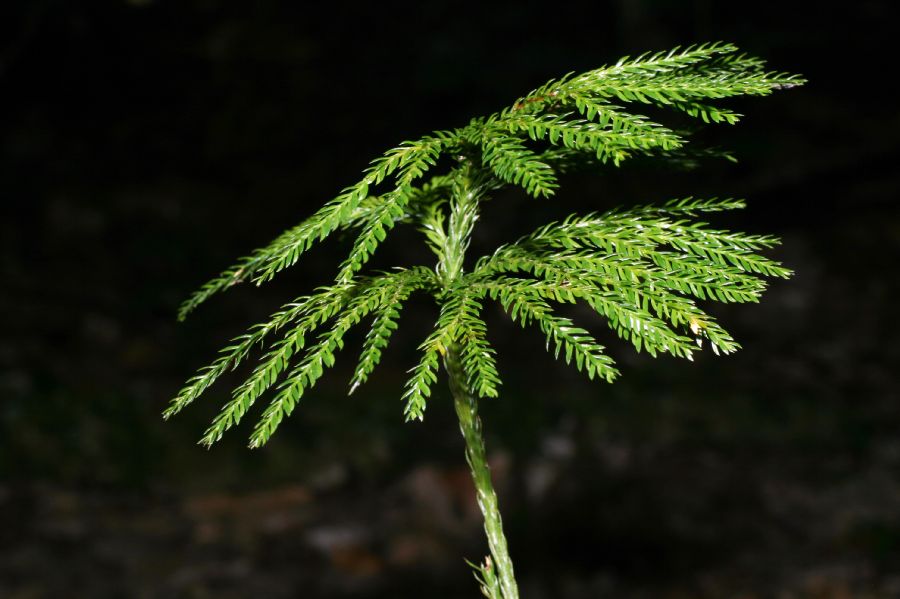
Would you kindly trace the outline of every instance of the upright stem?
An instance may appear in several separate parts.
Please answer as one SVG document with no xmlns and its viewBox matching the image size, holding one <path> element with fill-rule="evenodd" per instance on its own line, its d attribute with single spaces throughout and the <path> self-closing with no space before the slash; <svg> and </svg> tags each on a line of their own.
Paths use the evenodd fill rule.
<svg viewBox="0 0 900 599">
<path fill-rule="evenodd" d="M 449 376 L 450 387 L 454 400 L 455 408 L 466 447 L 466 458 L 470 468 L 477 494 L 477 501 L 484 518 L 484 527 L 497 576 L 499 580 L 504 599 L 518 599 L 519 595 L 512 564 L 503 530 L 502 521 L 487 459 L 482 430 L 482 423 L 478 413 L 477 399 L 468 391 L 465 374 L 460 363 L 457 348 L 453 347 L 446 353 L 445 366 Z"/>
<path fill-rule="evenodd" d="M 477 501 L 484 518 L 484 526 L 493 562 L 494 574 L 499 581 L 502 599 L 520 599 L 502 525 L 502 521 L 487 459 L 476 397 L 471 392 L 460 358 L 458 345 L 454 344 L 447 348 L 444 360 L 456 412 L 465 444 L 466 458 L 471 470 L 477 496 Z M 446 230 L 436 222 L 436 238 L 440 240 L 438 272 L 445 287 L 451 287 L 462 274 L 464 258 L 474 224 L 478 217 L 478 201 L 484 186 L 470 162 L 461 166 L 452 191 L 449 222 Z"/>
</svg>

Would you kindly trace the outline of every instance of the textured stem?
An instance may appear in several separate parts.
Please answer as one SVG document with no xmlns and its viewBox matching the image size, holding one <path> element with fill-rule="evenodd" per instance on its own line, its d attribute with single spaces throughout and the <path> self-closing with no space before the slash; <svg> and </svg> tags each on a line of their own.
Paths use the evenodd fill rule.
<svg viewBox="0 0 900 599">
<path fill-rule="evenodd" d="M 466 448 L 466 458 L 471 471 L 477 494 L 477 501 L 484 518 L 484 527 L 497 576 L 500 582 L 503 599 L 518 599 L 519 595 L 505 536 L 503 532 L 502 521 L 486 455 L 481 420 L 478 414 L 477 398 L 472 395 L 466 383 L 466 377 L 459 360 L 458 347 L 451 347 L 445 357 L 445 367 L 449 377 L 450 387 Z"/>
<path fill-rule="evenodd" d="M 458 344 L 454 343 L 447 349 L 444 360 L 455 407 L 466 448 L 466 458 L 471 471 L 477 495 L 477 501 L 484 518 L 484 526 L 493 562 L 486 562 L 483 568 L 492 570 L 500 584 L 501 599 L 520 599 L 502 526 L 502 522 L 486 456 L 481 423 L 477 410 L 477 399 L 470 391 L 465 373 L 460 361 Z M 452 189 L 448 227 L 439 237 L 443 239 L 437 271 L 440 275 L 445 288 L 449 288 L 462 275 L 465 254 L 473 227 L 478 217 L 478 201 L 484 191 L 483 181 L 469 161 L 461 166 Z"/>
</svg>

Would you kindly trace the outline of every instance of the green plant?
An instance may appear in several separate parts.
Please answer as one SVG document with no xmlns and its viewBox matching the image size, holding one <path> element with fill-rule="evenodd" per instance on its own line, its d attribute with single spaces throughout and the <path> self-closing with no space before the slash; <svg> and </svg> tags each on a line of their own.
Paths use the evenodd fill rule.
<svg viewBox="0 0 900 599">
<path fill-rule="evenodd" d="M 709 123 L 736 123 L 741 115 L 709 102 L 734 96 L 763 95 L 804 82 L 797 76 L 764 71 L 764 61 L 739 53 L 733 45 L 716 43 L 621 60 L 614 65 L 548 82 L 500 112 L 450 131 L 439 131 L 389 150 L 366 170 L 362 179 L 299 224 L 203 286 L 180 308 L 180 319 L 212 295 L 242 281 L 265 282 L 292 265 L 314 244 L 337 230 L 358 229 L 358 235 L 334 282 L 292 302 L 225 348 L 219 358 L 189 381 L 164 413 L 168 419 L 192 402 L 223 373 L 241 364 L 253 347 L 280 333 L 204 434 L 201 443 L 210 446 L 241 421 L 259 397 L 274 386 L 274 395 L 250 436 L 250 447 L 261 447 L 334 361 L 347 330 L 368 317 L 372 319 L 350 386 L 351 393 L 371 374 L 392 334 L 404 302 L 414 292 L 430 293 L 441 307 L 437 323 L 423 343 L 402 397 L 407 420 L 422 419 L 441 363 L 446 370 L 482 512 L 491 556 L 475 571 L 485 597 L 515 599 L 518 593 L 485 454 L 478 400 L 498 396 L 500 378 L 481 314 L 485 299 L 498 300 L 516 323 L 540 327 L 549 349 L 589 376 L 612 381 L 619 373 L 602 345 L 568 318 L 556 314 L 551 303 L 584 302 L 639 351 L 690 358 L 704 339 L 715 353 L 732 353 L 739 345 L 693 299 L 755 303 L 766 285 L 763 277 L 788 277 L 789 270 L 757 253 L 778 243 L 774 237 L 721 231 L 695 220 L 698 215 L 743 207 L 741 200 L 684 198 L 656 205 L 569 217 L 547 225 L 472 262 L 465 258 L 481 203 L 495 190 L 511 184 L 538 198 L 553 196 L 558 186 L 557 174 L 569 168 L 621 162 L 635 155 L 683 155 L 684 136 L 649 119 L 629 112 L 623 105 L 642 104 L 676 110 Z M 418 226 L 435 256 L 434 266 L 418 265 L 365 276 L 359 273 L 390 229 L 401 223 Z M 310 336 L 328 322 L 331 327 L 308 343 Z M 423 176 L 434 167 L 442 172 L 424 181 Z"/>
</svg>

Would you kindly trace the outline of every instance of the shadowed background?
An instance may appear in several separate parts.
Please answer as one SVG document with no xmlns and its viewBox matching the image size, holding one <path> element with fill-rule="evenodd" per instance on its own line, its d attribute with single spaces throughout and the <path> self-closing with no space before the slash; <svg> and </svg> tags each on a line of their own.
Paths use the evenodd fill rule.
<svg viewBox="0 0 900 599">
<path fill-rule="evenodd" d="M 412 597 L 459 598 L 478 595 L 462 556 L 476 561 L 486 552 L 448 394 L 438 390 L 422 423 L 403 424 L 399 392 L 436 312 L 424 299 L 408 305 L 390 349 L 369 384 L 347 399 L 346 388 L 363 329 L 350 339 L 336 366 L 262 451 L 246 451 L 247 422 L 209 452 L 194 444 L 243 370 L 168 424 L 159 415 L 184 380 L 248 325 L 332 276 L 348 239 L 331 239 L 269 285 L 239 287 L 201 307 L 183 326 L 173 320 L 178 303 L 198 285 L 309 213 L 357 177 L 368 161 L 401 141 L 499 109 L 551 77 L 596 68 L 623 55 L 721 38 L 811 81 L 802 88 L 731 104 L 747 116 L 740 125 L 705 129 L 699 138 L 732 149 L 740 163 L 709 161 L 688 172 L 646 163 L 565 177 L 560 194 L 546 201 L 505 193 L 486 206 L 472 249 L 486 251 L 560 215 L 689 195 L 747 197 L 749 210 L 715 219 L 728 228 L 781 234 L 785 243 L 774 253 L 798 274 L 773 285 L 760 305 L 714 306 L 712 311 L 746 348 L 731 358 L 700 357 L 694 364 L 634 354 L 597 321 L 574 311 L 610 348 L 624 375 L 613 385 L 591 382 L 545 355 L 540 334 L 512 327 L 494 305 L 487 314 L 505 383 L 500 399 L 483 403 L 488 443 L 524 598 L 652 597 L 900 597 L 900 399 L 897 392 L 898 328 L 890 307 L 896 295 L 900 221 L 896 101 L 880 90 L 892 73 L 883 58 L 897 16 L 887 0 L 850 3 L 831 9 L 815 4 L 640 0 L 581 3 L 372 3 L 364 7 L 262 1 L 246 4 L 196 0 L 75 3 L 37 0 L 0 7 L 0 170 L 4 198 L 0 222 L 0 597 Z M 397 231 L 372 266 L 421 263 L 424 247 L 410 231 Z"/>
</svg>

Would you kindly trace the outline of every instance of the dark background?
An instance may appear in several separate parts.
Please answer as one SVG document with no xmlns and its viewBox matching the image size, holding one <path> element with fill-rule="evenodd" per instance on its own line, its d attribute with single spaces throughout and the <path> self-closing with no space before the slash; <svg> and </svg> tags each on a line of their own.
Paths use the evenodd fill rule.
<svg viewBox="0 0 900 599">
<path fill-rule="evenodd" d="M 746 349 L 727 359 L 704 355 L 693 364 L 637 356 L 591 319 L 585 320 L 610 346 L 624 376 L 612 386 L 590 382 L 544 355 L 539 334 L 514 329 L 492 306 L 488 316 L 505 383 L 502 397 L 483 406 L 488 441 L 524 598 L 610 597 L 900 598 L 900 420 L 898 327 L 891 301 L 898 295 L 900 113 L 891 93 L 896 14 L 890 2 L 820 3 L 621 0 L 614 2 L 371 3 L 215 2 L 211 0 L 88 2 L 31 0 L 0 9 L 0 597 L 473 597 L 478 594 L 462 557 L 477 560 L 485 551 L 447 393 L 436 392 L 424 423 L 403 425 L 398 395 L 435 309 L 425 301 L 411 303 L 380 371 L 350 399 L 344 395 L 357 341 L 264 450 L 248 452 L 244 425 L 209 452 L 194 443 L 229 391 L 224 382 L 175 420 L 164 424 L 159 414 L 181 383 L 243 327 L 332 275 L 348 240 L 332 239 L 270 285 L 237 289 L 204 305 L 185 325 L 175 325 L 175 307 L 197 285 L 310 212 L 358 176 L 369 160 L 399 142 L 500 108 L 551 77 L 678 44 L 725 39 L 811 81 L 803 88 L 733 103 L 747 117 L 736 127 L 718 126 L 701 137 L 735 151 L 739 165 L 711 161 L 688 173 L 647 163 L 567 178 L 552 201 L 505 194 L 487 208 L 475 244 L 485 250 L 558 215 L 693 194 L 748 197 L 750 209 L 723 218 L 727 226 L 784 237 L 775 255 L 797 271 L 793 280 L 775 283 L 760 305 L 712 307 Z M 412 263 L 421 256 L 413 236 L 398 230 L 374 264 Z"/>
</svg>

